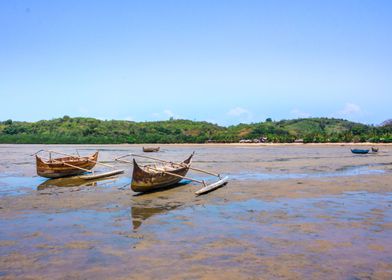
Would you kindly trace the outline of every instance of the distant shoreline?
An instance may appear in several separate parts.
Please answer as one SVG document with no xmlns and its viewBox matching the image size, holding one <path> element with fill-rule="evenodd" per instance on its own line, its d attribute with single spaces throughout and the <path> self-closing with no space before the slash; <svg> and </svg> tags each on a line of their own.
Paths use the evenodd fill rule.
<svg viewBox="0 0 392 280">
<path fill-rule="evenodd" d="M 161 146 L 212 146 L 238 146 L 245 147 L 247 146 L 251 147 L 264 146 L 271 146 L 269 147 L 278 146 L 392 146 L 392 143 L 379 143 L 365 142 L 361 143 L 341 142 L 339 143 L 158 143 L 130 144 L 126 143 L 120 144 L 38 144 L 40 143 L 34 144 L 4 143 L 0 143 L 0 147 L 3 146 L 12 146 L 16 145 L 25 146 L 125 146 L 139 146 L 137 147 L 150 146 L 154 147 Z"/>
<path fill-rule="evenodd" d="M 392 143 L 392 124 L 378 127 L 348 121 L 343 119 L 323 118 L 309 118 L 275 121 L 268 119 L 264 122 L 247 124 L 239 124 L 234 126 L 224 127 L 212 123 L 196 121 L 176 119 L 154 122 L 133 122 L 117 120 L 106 121 L 90 118 L 72 118 L 65 116 L 60 118 L 35 122 L 21 122 L 9 120 L 0 123 L 0 143 L 36 144 L 34 143 L 47 144 L 53 143 L 62 144 L 117 144 L 128 143 L 133 144 L 146 143 L 191 143 L 197 144 L 201 143 L 212 144 L 247 144 L 274 145 L 274 143 L 288 144 L 315 143 L 330 143 L 340 145 L 340 143 Z"/>
</svg>

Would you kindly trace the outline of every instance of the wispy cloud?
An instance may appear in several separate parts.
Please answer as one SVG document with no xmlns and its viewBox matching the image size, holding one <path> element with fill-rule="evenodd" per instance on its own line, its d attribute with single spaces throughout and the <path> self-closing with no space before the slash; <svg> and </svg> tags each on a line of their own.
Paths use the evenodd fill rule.
<svg viewBox="0 0 392 280">
<path fill-rule="evenodd" d="M 135 121 L 133 117 L 129 116 L 128 116 L 124 118 L 124 120 L 131 121 Z"/>
<path fill-rule="evenodd" d="M 235 107 L 228 111 L 227 114 L 229 116 L 237 119 L 242 122 L 250 122 L 253 120 L 253 116 L 252 112 L 244 108 L 240 107 Z"/>
<path fill-rule="evenodd" d="M 165 115 L 170 118 L 171 117 L 175 117 L 174 113 L 170 110 L 168 109 L 166 109 L 163 111 L 164 115 Z"/>
<path fill-rule="evenodd" d="M 241 107 L 236 107 L 234 108 L 230 110 L 229 110 L 227 114 L 230 116 L 238 117 L 243 116 L 247 116 L 251 115 L 251 112 L 250 111 L 245 109 Z"/>
<path fill-rule="evenodd" d="M 153 112 L 152 117 L 155 119 L 164 119 L 173 118 L 177 119 L 181 118 L 181 116 L 174 113 L 173 111 L 169 109 L 166 109 L 162 111 L 164 112 L 154 113 Z"/>
<path fill-rule="evenodd" d="M 362 113 L 362 110 L 360 106 L 356 104 L 352 103 L 346 103 L 344 108 L 340 111 L 339 110 L 339 115 L 345 116 L 349 116 L 354 114 L 358 114 Z"/>
<path fill-rule="evenodd" d="M 291 115 L 292 115 L 296 118 L 307 118 L 311 116 L 309 113 L 301 111 L 302 110 L 296 109 L 294 109 L 290 111 Z"/>
</svg>

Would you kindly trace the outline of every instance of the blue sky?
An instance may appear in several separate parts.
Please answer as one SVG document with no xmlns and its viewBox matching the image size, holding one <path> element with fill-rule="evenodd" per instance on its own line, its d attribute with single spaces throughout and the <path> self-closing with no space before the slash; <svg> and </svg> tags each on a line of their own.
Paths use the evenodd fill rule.
<svg viewBox="0 0 392 280">
<path fill-rule="evenodd" d="M 224 125 L 262 121 L 269 117 L 275 120 L 302 117 L 335 117 L 376 124 L 392 117 L 392 1 L 365 0 L 253 1 L 205 1 L 201 0 L 177 1 L 97 1 L 81 0 L 46 1 L 36 0 L 26 1 L 10 0 L 0 2 L 0 120 L 12 119 L 32 121 L 60 117 L 64 115 L 94 117 L 102 119 L 126 119 L 138 121 L 161 120 L 171 117 L 195 120 L 205 120 Z"/>
</svg>

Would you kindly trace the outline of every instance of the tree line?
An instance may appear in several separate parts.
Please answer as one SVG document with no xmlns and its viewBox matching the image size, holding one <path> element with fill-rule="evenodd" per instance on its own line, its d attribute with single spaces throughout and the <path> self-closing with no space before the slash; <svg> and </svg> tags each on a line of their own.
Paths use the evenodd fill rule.
<svg viewBox="0 0 392 280">
<path fill-rule="evenodd" d="M 381 142 L 388 143 L 392 142 L 392 122 L 387 122 L 380 126 L 375 126 L 352 122 L 343 119 L 325 118 L 308 118 L 274 121 L 269 118 L 264 122 L 245 124 L 240 124 L 226 127 L 206 122 L 171 119 L 166 121 L 144 122 L 138 122 L 118 120 L 100 120 L 92 118 L 72 118 L 68 116 L 49 120 L 43 120 L 35 122 L 26 122 L 7 120 L 0 123 L 0 143 L 47 144 L 109 144 L 132 143 L 203 143 L 208 142 L 229 143 L 238 142 L 242 139 L 262 139 L 268 142 L 279 143 L 290 143 L 300 139 L 305 143 L 350 142 Z"/>
</svg>

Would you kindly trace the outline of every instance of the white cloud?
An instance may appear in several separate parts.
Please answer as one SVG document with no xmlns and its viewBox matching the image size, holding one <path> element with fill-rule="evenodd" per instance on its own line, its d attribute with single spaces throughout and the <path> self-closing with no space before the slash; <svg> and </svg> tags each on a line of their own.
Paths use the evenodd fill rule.
<svg viewBox="0 0 392 280">
<path fill-rule="evenodd" d="M 250 116 L 251 114 L 251 112 L 241 107 L 236 107 L 232 109 L 227 113 L 230 116 L 238 117 L 243 116 Z"/>
<path fill-rule="evenodd" d="M 171 110 L 167 109 L 163 111 L 164 114 L 169 117 L 174 117 L 175 116 L 173 112 Z"/>
<path fill-rule="evenodd" d="M 362 113 L 362 111 L 359 105 L 351 103 L 347 103 L 343 109 L 339 112 L 339 115 L 348 116 L 350 115 Z"/>
<path fill-rule="evenodd" d="M 176 114 L 172 111 L 170 109 L 166 109 L 162 111 L 164 112 L 157 113 L 157 112 L 152 114 L 152 116 L 155 120 L 162 119 L 166 119 L 170 118 L 179 119 L 181 118 L 181 116 Z"/>
<path fill-rule="evenodd" d="M 297 109 L 294 109 L 289 112 L 295 117 L 298 118 L 307 118 L 311 116 L 309 113 L 301 111 Z"/>
<path fill-rule="evenodd" d="M 235 118 L 235 123 L 242 122 L 252 122 L 253 120 L 253 116 L 252 112 L 244 108 L 240 107 L 237 107 L 233 108 L 227 112 L 227 115 L 232 118 Z"/>
</svg>

